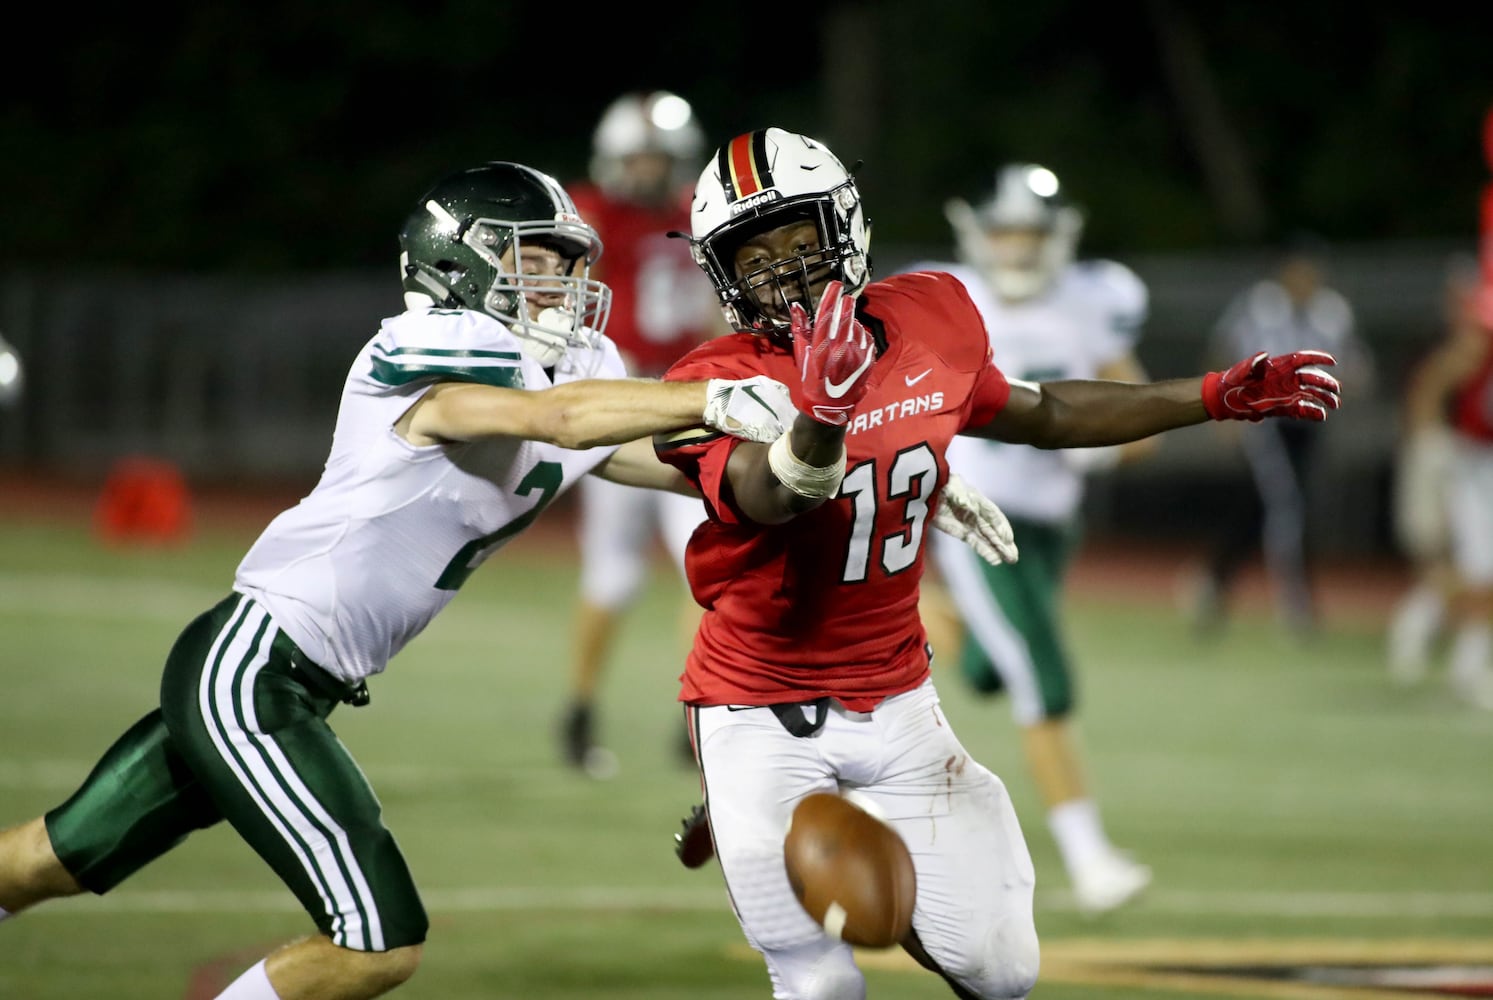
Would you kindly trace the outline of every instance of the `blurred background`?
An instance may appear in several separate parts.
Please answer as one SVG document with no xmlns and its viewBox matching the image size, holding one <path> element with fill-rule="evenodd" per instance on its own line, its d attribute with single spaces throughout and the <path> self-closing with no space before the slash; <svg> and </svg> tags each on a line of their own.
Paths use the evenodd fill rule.
<svg viewBox="0 0 1493 1000">
<path fill-rule="evenodd" d="M 1324 550 L 1385 553 L 1392 545 L 1385 500 L 1400 373 L 1439 330 L 1440 291 L 1449 255 L 1476 251 L 1477 196 L 1488 175 L 1479 134 L 1493 91 L 1480 31 L 1439 4 L 1306 5 L 1260 12 L 1234 4 L 1205 9 L 1166 0 L 1125 4 L 831 3 L 764 19 L 733 8 L 661 3 L 624 15 L 562 17 L 550 8 L 462 0 L 435 5 L 157 5 L 163 28 L 144 29 L 129 10 L 102 10 L 68 24 L 58 43 L 10 65 L 0 120 L 0 180 L 7 195 L 0 263 L 0 333 L 25 359 L 28 393 L 0 416 L 0 469 L 91 481 L 120 453 L 148 453 L 176 463 L 194 483 L 309 483 L 319 470 L 345 365 L 383 316 L 400 308 L 393 238 L 413 199 L 443 172 L 495 157 L 530 162 L 568 181 L 584 175 L 594 121 L 622 89 L 668 87 L 692 101 L 711 144 L 770 123 L 824 138 L 857 172 L 873 226 L 877 273 L 952 250 L 942 202 L 987 191 L 998 164 L 1022 158 L 1051 166 L 1089 217 L 1080 256 L 1114 256 L 1148 282 L 1153 310 L 1139 356 L 1157 379 L 1202 371 L 1205 334 L 1230 295 L 1268 269 L 1278 240 L 1308 230 L 1330 247 L 1330 281 L 1352 301 L 1380 377 L 1335 420 L 1324 472 L 1335 484 L 1312 514 Z M 1089 515 L 1096 531 L 1177 536 L 1220 484 L 1246 475 L 1233 450 L 1196 428 L 1171 436 L 1158 459 L 1095 484 Z"/>
</svg>

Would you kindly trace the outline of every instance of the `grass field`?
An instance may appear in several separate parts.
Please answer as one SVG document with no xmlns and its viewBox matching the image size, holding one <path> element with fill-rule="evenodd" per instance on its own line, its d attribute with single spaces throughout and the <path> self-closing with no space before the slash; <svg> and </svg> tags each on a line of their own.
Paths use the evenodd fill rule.
<svg viewBox="0 0 1493 1000">
<path fill-rule="evenodd" d="M 947 713 L 973 753 L 1008 781 L 1038 866 L 1037 920 L 1045 949 L 1037 997 L 1065 1000 L 1150 996 L 1405 997 L 1405 992 L 1350 986 L 1359 970 L 1404 966 L 1403 981 L 1493 984 L 1493 717 L 1459 707 L 1438 684 L 1407 692 L 1391 687 L 1381 663 L 1381 623 L 1373 613 L 1336 618 L 1329 633 L 1303 646 L 1247 612 L 1216 643 L 1195 640 L 1168 601 L 1145 589 L 1080 588 L 1072 599 L 1075 650 L 1085 664 L 1083 733 L 1112 834 L 1156 869 L 1153 890 L 1134 907 L 1094 922 L 1073 912 L 1056 857 L 1023 769 L 1005 703 L 974 700 L 951 675 L 941 683 Z M 370 707 L 340 710 L 331 720 L 370 776 L 425 892 L 433 924 L 423 969 L 398 996 L 433 998 L 760 999 L 770 994 L 760 962 L 743 947 L 715 866 L 687 872 L 674 861 L 670 839 L 698 786 L 672 755 L 678 720 L 673 618 L 679 587 L 665 568 L 628 624 L 604 704 L 604 735 L 623 763 L 614 781 L 590 783 L 558 765 L 552 725 L 564 687 L 575 564 L 550 542 L 521 539 L 477 573 L 443 617 L 374 682 Z M 0 519 L 0 826 L 31 817 L 68 795 L 112 737 L 154 705 L 161 659 L 181 626 L 223 593 L 255 525 L 202 523 L 190 546 L 125 550 L 96 544 L 83 521 L 56 515 Z M 256 858 L 222 827 L 201 833 L 107 897 L 58 901 L 0 925 L 0 998 L 10 1000 L 206 998 L 271 945 L 308 930 L 310 922 Z M 947 998 L 946 988 L 889 952 L 865 956 L 872 998 Z"/>
</svg>

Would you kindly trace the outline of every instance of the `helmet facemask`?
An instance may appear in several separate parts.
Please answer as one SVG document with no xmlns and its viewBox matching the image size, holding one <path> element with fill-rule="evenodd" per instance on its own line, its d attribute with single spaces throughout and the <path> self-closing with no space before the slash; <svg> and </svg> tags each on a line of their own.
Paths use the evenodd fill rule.
<svg viewBox="0 0 1493 1000">
<path fill-rule="evenodd" d="M 691 244 L 695 261 L 710 277 L 728 322 L 736 329 L 772 337 L 782 343 L 791 343 L 791 326 L 786 309 L 795 300 L 812 316 L 819 298 L 814 292 L 833 278 L 842 281 L 847 295 L 857 295 L 871 279 L 870 228 L 851 174 L 827 147 L 813 138 L 777 128 L 769 128 L 739 135 L 716 151 L 697 180 L 691 211 Z M 738 274 L 736 253 L 761 234 L 797 223 L 812 223 L 816 245 L 791 254 L 774 237 L 773 262 L 751 260 L 750 273 Z"/>
<path fill-rule="evenodd" d="M 870 278 L 866 251 L 853 239 L 847 219 L 861 207 L 852 183 L 848 181 L 828 193 L 771 204 L 763 210 L 746 213 L 715 233 L 693 244 L 696 262 L 710 274 L 728 319 L 736 329 L 767 335 L 786 344 L 791 342 L 790 304 L 797 301 L 812 319 L 824 286 L 831 280 L 840 280 L 849 290 L 858 291 Z M 811 223 L 816 234 L 817 247 L 756 266 L 742 275 L 737 273 L 736 252 L 757 235 L 797 223 Z"/>
<path fill-rule="evenodd" d="M 431 305 L 480 309 L 503 322 L 519 339 L 526 355 L 546 368 L 556 367 L 572 351 L 596 349 L 610 312 L 611 289 L 590 276 L 590 268 L 602 250 L 595 230 L 577 219 L 518 221 L 493 218 L 456 218 L 433 199 L 424 206 L 442 230 L 449 231 L 449 251 L 432 265 L 411 266 L 405 255 L 404 270 L 419 285 L 419 291 L 406 291 L 406 304 L 412 307 Z M 560 254 L 562 274 L 526 273 L 521 262 L 538 247 Z"/>
<path fill-rule="evenodd" d="M 555 367 L 573 351 L 595 352 L 610 313 L 611 288 L 590 276 L 590 268 L 600 248 L 593 231 L 583 223 L 517 222 L 481 219 L 472 225 L 463 239 L 493 267 L 493 277 L 482 298 L 481 309 L 505 323 L 521 340 L 526 355 L 546 368 Z M 560 273 L 550 274 L 524 270 L 525 257 L 535 257 L 535 250 L 548 250 L 561 255 Z"/>
</svg>

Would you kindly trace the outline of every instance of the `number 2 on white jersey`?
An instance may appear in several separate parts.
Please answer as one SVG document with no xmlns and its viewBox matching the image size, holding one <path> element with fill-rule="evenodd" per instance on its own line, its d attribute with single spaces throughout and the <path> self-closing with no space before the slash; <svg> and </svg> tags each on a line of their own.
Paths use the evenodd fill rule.
<svg viewBox="0 0 1493 1000">
<path fill-rule="evenodd" d="M 513 492 L 518 496 L 526 496 L 537 491 L 538 498 L 529 510 L 491 533 L 468 542 L 449 563 L 434 585 L 438 589 L 457 590 L 481 564 L 509 538 L 525 529 L 559 492 L 563 482 L 563 468 L 558 462 L 541 461 L 523 478 Z"/>
</svg>

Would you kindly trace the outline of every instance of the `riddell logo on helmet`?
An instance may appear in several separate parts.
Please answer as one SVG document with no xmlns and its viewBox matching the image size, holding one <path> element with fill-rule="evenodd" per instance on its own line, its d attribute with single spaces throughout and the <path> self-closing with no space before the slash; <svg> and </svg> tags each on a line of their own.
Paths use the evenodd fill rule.
<svg viewBox="0 0 1493 1000">
<path fill-rule="evenodd" d="M 771 189 L 742 199 L 732 204 L 730 210 L 733 216 L 770 202 L 781 200 L 783 196 L 777 189 Z"/>
</svg>

